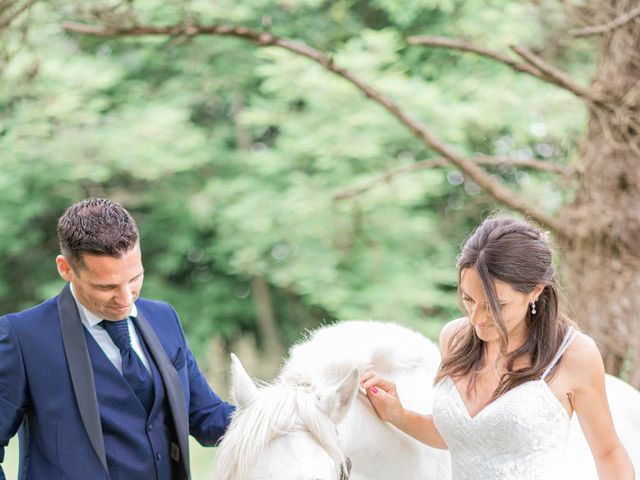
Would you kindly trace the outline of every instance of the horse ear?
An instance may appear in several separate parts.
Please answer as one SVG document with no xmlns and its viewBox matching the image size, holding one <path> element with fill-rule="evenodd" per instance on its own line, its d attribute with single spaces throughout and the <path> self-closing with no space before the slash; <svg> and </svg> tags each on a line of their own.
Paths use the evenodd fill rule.
<svg viewBox="0 0 640 480">
<path fill-rule="evenodd" d="M 257 388 L 256 386 L 247 373 L 239 359 L 235 354 L 231 353 L 231 367 L 232 385 L 231 392 L 234 403 L 240 408 L 245 407 L 257 392 Z"/>
<path fill-rule="evenodd" d="M 358 390 L 360 374 L 357 368 L 354 368 L 339 384 L 324 391 L 320 396 L 319 401 L 320 407 L 329 417 L 335 423 L 339 423 L 345 416 L 350 408 Z"/>
</svg>

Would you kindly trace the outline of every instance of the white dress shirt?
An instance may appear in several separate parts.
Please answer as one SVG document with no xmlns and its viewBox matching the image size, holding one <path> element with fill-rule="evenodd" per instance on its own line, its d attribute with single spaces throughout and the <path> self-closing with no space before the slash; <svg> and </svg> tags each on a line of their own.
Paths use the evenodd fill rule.
<svg viewBox="0 0 640 480">
<path fill-rule="evenodd" d="M 75 295 L 72 284 L 70 286 L 71 292 L 76 302 L 82 323 L 92 336 L 108 358 L 120 373 L 122 373 L 122 359 L 120 351 L 104 328 L 99 324 L 104 320 L 93 313 L 80 303 Z M 127 319 L 127 323 L 132 347 L 145 366 L 148 372 L 151 373 L 149 362 L 140 344 L 140 340 L 132 322 L 131 317 L 137 317 L 137 307 L 134 303 Z"/>
</svg>

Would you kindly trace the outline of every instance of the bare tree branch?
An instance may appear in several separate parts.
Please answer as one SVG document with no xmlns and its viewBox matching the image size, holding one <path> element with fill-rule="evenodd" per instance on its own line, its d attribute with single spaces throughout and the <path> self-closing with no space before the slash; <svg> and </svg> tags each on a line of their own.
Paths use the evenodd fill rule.
<svg viewBox="0 0 640 480">
<path fill-rule="evenodd" d="M 8 14 L 5 18 L 0 18 L 0 30 L 10 25 L 16 18 L 29 9 L 39 0 L 30 0 L 25 3 L 19 8 L 13 12 Z"/>
<path fill-rule="evenodd" d="M 405 173 L 414 172 L 420 170 L 438 167 L 447 167 L 447 161 L 440 158 L 436 159 L 425 160 L 393 169 L 379 176 L 360 186 L 354 187 L 337 194 L 333 196 L 333 201 L 340 201 L 357 196 L 369 190 L 379 184 L 388 182 L 394 177 Z"/>
<path fill-rule="evenodd" d="M 0 15 L 1 15 L 10 8 L 14 6 L 15 2 L 15 0 L 0 0 Z"/>
<path fill-rule="evenodd" d="M 572 80 L 568 74 L 548 64 L 540 57 L 536 55 L 528 49 L 524 47 L 512 46 L 511 49 L 529 63 L 543 72 L 551 82 L 572 92 L 577 96 L 583 98 L 599 103 L 604 103 L 605 99 L 593 91 L 588 88 L 578 84 Z"/>
<path fill-rule="evenodd" d="M 640 16 L 640 5 L 611 21 L 601 25 L 593 26 L 572 30 L 568 33 L 577 37 L 593 35 L 605 33 L 620 27 L 632 20 L 636 17 Z"/>
<path fill-rule="evenodd" d="M 403 174 L 431 168 L 440 168 L 449 166 L 446 158 L 436 158 L 416 162 L 390 170 L 360 186 L 354 187 L 337 194 L 333 198 L 334 201 L 339 201 L 354 197 L 363 193 L 380 184 L 389 182 L 392 178 Z M 470 159 L 479 165 L 502 165 L 534 169 L 569 176 L 573 171 L 564 166 L 542 161 L 531 159 L 524 159 L 520 160 L 502 157 L 477 156 Z"/>
<path fill-rule="evenodd" d="M 472 160 L 460 154 L 409 115 L 390 99 L 353 73 L 336 64 L 332 58 L 302 43 L 274 36 L 269 33 L 254 31 L 246 28 L 226 25 L 211 25 L 207 26 L 195 25 L 114 27 L 116 26 L 100 27 L 66 21 L 63 25 L 66 31 L 109 38 L 128 36 L 169 35 L 213 35 L 228 36 L 246 39 L 260 46 L 276 46 L 310 59 L 353 84 L 369 98 L 382 106 L 404 125 L 423 143 L 459 168 L 497 201 L 527 215 L 534 220 L 561 235 L 569 235 L 567 228 L 557 219 L 531 206 L 497 179 L 486 172 Z"/>
<path fill-rule="evenodd" d="M 433 47 L 439 47 L 477 54 L 500 62 L 521 73 L 527 73 L 543 80 L 548 81 L 544 73 L 540 70 L 526 63 L 520 62 L 506 55 L 493 51 L 472 43 L 458 39 L 452 38 L 432 36 L 412 36 L 407 39 L 409 44 Z"/>
<path fill-rule="evenodd" d="M 592 19 L 592 16 L 587 14 L 585 11 L 587 9 L 583 6 L 575 5 L 569 0 L 561 0 L 562 5 L 564 9 L 569 15 L 584 25 L 588 25 Z"/>
<path fill-rule="evenodd" d="M 574 170 L 564 165 L 533 159 L 516 159 L 508 157 L 477 156 L 472 159 L 480 165 L 487 165 L 510 166 L 538 170 L 568 176 L 573 174 Z"/>
<path fill-rule="evenodd" d="M 493 51 L 472 43 L 457 39 L 443 37 L 421 36 L 414 36 L 407 39 L 410 44 L 434 47 L 439 47 L 472 53 L 501 62 L 518 72 L 528 74 L 569 91 L 580 98 L 592 101 L 604 101 L 596 93 L 574 82 L 567 74 L 548 64 L 528 50 L 521 47 L 513 47 L 511 48 L 527 62 L 520 62 L 506 55 Z"/>
</svg>

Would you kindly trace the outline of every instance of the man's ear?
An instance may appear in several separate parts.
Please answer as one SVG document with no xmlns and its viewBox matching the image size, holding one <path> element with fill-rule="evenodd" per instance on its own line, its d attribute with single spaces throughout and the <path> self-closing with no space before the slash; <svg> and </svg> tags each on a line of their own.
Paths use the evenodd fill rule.
<svg viewBox="0 0 640 480">
<path fill-rule="evenodd" d="M 346 415 L 352 404 L 358 390 L 360 375 L 358 369 L 354 368 L 340 383 L 333 387 L 326 389 L 320 394 L 319 403 L 321 410 L 325 412 L 334 423 L 339 423 Z"/>
<path fill-rule="evenodd" d="M 257 393 L 257 387 L 247 373 L 239 359 L 235 354 L 231 353 L 231 369 L 232 385 L 231 392 L 233 400 L 236 405 L 240 409 L 246 406 Z"/>
<path fill-rule="evenodd" d="M 57 269 L 59 274 L 64 280 L 68 282 L 72 280 L 73 274 L 71 266 L 65 256 L 61 255 L 56 256 L 56 261 Z"/>
</svg>

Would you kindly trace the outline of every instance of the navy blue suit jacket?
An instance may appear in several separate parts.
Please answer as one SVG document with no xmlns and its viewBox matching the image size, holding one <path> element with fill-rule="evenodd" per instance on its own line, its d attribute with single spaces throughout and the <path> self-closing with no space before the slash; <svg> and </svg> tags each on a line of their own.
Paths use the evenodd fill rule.
<svg viewBox="0 0 640 480">
<path fill-rule="evenodd" d="M 107 464 L 92 369 L 83 328 L 74 299 L 67 285 L 59 295 L 27 311 L 0 317 L 0 463 L 4 458 L 4 448 L 20 427 L 20 480 L 95 480 L 108 479 Z M 226 430 L 233 407 L 219 398 L 209 387 L 187 345 L 177 314 L 171 306 L 162 302 L 139 299 L 135 302 L 138 312 L 137 323 L 138 329 L 162 377 L 184 467 L 182 478 L 190 478 L 189 468 L 188 435 L 192 435 L 203 445 L 214 445 Z M 0 480 L 5 478 L 0 465 Z"/>
</svg>

